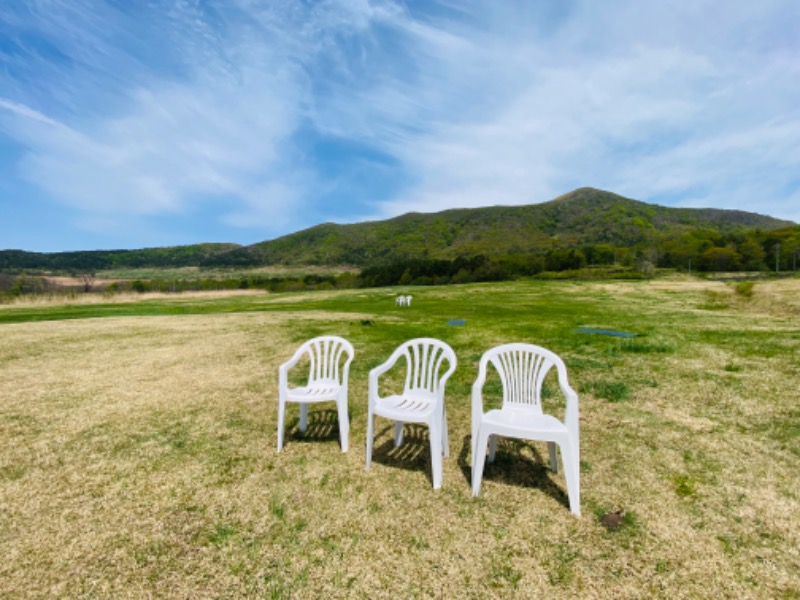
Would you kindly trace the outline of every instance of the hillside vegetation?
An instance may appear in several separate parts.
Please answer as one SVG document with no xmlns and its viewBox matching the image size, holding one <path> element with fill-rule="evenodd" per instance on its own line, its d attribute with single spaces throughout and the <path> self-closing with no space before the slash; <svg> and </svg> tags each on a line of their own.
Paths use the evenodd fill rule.
<svg viewBox="0 0 800 600">
<path fill-rule="evenodd" d="M 450 261 L 448 266 L 437 265 L 433 271 L 458 273 L 461 261 L 491 262 L 487 270 L 519 274 L 572 270 L 595 265 L 619 265 L 643 270 L 656 267 L 717 271 L 792 269 L 800 249 L 800 228 L 797 224 L 749 212 L 727 210 L 671 208 L 648 204 L 596 189 L 582 188 L 543 204 L 450 210 L 431 214 L 410 213 L 389 220 L 343 225 L 327 223 L 275 239 L 248 246 L 229 244 L 207 244 L 127 251 L 93 251 L 44 254 L 10 250 L 0 252 L 0 270 L 95 271 L 114 269 L 198 267 L 207 268 L 252 268 L 270 265 L 383 268 L 393 264 L 402 274 L 412 261 Z"/>
<path fill-rule="evenodd" d="M 26 269 L 69 272 L 74 271 L 94 271 L 123 268 L 174 268 L 203 265 L 213 261 L 217 256 L 224 255 L 239 248 L 239 244 L 225 243 L 207 243 L 201 244 L 133 250 L 110 250 L 46 253 L 28 252 L 21 250 L 0 250 L 0 270 Z"/>
<path fill-rule="evenodd" d="M 471 209 L 458 209 L 428 214 L 411 213 L 389 220 L 348 225 L 324 224 L 290 235 L 237 250 L 241 254 L 250 253 L 267 263 L 351 264 L 367 266 L 408 258 L 454 259 L 460 256 L 483 255 L 495 257 L 511 254 L 545 254 L 553 249 L 598 246 L 625 248 L 656 245 L 663 240 L 694 234 L 699 231 L 718 236 L 749 230 L 771 231 L 796 224 L 753 213 L 710 209 L 680 209 L 657 206 L 591 188 L 582 188 L 546 203 L 521 206 L 499 206 Z"/>
</svg>

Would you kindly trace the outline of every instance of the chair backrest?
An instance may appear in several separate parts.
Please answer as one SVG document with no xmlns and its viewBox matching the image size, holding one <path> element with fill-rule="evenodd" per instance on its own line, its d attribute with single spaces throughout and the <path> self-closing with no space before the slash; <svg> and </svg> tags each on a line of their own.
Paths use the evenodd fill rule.
<svg viewBox="0 0 800 600">
<path fill-rule="evenodd" d="M 321 336 L 305 342 L 298 351 L 298 354 L 303 353 L 307 354 L 309 358 L 309 383 L 320 381 L 334 381 L 341 384 L 341 378 L 346 372 L 347 368 L 354 355 L 353 346 L 346 340 L 337 336 Z"/>
<path fill-rule="evenodd" d="M 457 361 L 454 351 L 448 344 L 433 338 L 417 338 L 404 343 L 394 352 L 395 356 L 400 355 L 405 357 L 407 365 L 405 388 L 406 392 L 413 390 L 423 390 L 442 397 L 445 382 L 456 368 Z M 448 365 L 445 371 L 445 361 Z"/>
<path fill-rule="evenodd" d="M 479 377 L 485 377 L 488 361 L 494 366 L 500 376 L 503 392 L 503 407 L 525 408 L 542 415 L 541 395 L 544 379 L 553 366 L 557 367 L 559 383 L 566 383 L 567 379 L 566 367 L 560 357 L 545 348 L 530 344 L 515 343 L 498 346 L 488 351 L 482 357 L 479 368 Z"/>
</svg>

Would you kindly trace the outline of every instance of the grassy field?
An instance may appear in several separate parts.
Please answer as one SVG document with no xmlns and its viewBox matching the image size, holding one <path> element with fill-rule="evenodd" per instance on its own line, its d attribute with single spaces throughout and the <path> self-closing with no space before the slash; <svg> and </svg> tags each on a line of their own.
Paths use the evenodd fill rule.
<svg viewBox="0 0 800 600">
<path fill-rule="evenodd" d="M 749 294 L 722 283 L 675 279 L 633 283 L 520 282 L 415 289 L 412 308 L 394 307 L 395 289 L 271 294 L 262 293 L 131 297 L 100 301 L 17 303 L 0 309 L 0 597 L 318 598 L 651 597 L 800 598 L 800 280 L 757 283 Z M 482 352 L 507 341 L 533 341 L 563 355 L 581 402 L 582 518 L 568 511 L 563 475 L 549 472 L 545 444 L 504 442 L 486 471 L 480 499 L 469 496 L 470 390 Z M 378 420 L 373 468 L 364 472 L 367 374 L 401 342 L 416 336 L 435 336 L 452 344 L 460 362 L 446 392 L 452 456 L 445 460 L 443 489 L 432 491 L 426 430 L 409 428 L 404 446 L 393 449 L 388 422 Z M 326 333 L 346 336 L 357 349 L 350 380 L 351 450 L 341 454 L 333 403 L 312 410 L 308 432 L 297 433 L 297 408 L 290 409 L 286 450 L 276 454 L 277 368 L 305 338 Z M 578 326 L 638 333 L 630 339 L 575 332 Z M 619 511 L 619 528 L 606 528 L 602 516 Z M 562 401 L 554 395 L 548 405 L 561 415 Z M 448 326 L 449 319 L 465 319 L 465 326 Z"/>
<path fill-rule="evenodd" d="M 315 275 L 331 275 L 336 276 L 346 272 L 359 272 L 359 268 L 355 267 L 319 266 L 308 266 L 294 267 L 278 265 L 237 269 L 225 268 L 211 268 L 189 267 L 163 268 L 122 268 L 97 271 L 97 278 L 115 280 L 119 279 L 132 280 L 197 279 L 221 279 L 254 276 L 286 278 L 293 277 L 302 277 L 310 274 Z"/>
</svg>

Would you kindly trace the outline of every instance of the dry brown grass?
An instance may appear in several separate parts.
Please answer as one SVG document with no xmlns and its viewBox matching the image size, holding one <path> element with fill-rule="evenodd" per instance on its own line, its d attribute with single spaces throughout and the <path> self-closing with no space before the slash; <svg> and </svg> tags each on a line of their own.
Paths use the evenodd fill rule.
<svg viewBox="0 0 800 600">
<path fill-rule="evenodd" d="M 177 293 L 155 292 L 121 292 L 109 294 L 101 293 L 63 293 L 24 295 L 7 298 L 5 302 L 0 304 L 0 310 L 7 309 L 45 306 L 114 304 L 124 304 L 157 300 L 194 299 L 201 299 L 208 300 L 241 296 L 255 296 L 269 294 L 262 290 L 237 289 L 238 290 L 189 291 Z"/>
<path fill-rule="evenodd" d="M 257 597 L 546 597 L 629 598 L 656 597 L 797 597 L 800 593 L 800 460 L 790 425 L 798 416 L 800 313 L 797 308 L 798 281 L 758 284 L 750 302 L 732 297 L 726 310 L 700 310 L 706 288 L 619 283 L 576 286 L 607 308 L 645 322 L 659 312 L 675 328 L 671 352 L 627 353 L 609 375 L 631 384 L 631 398 L 615 403 L 581 392 L 583 518 L 574 518 L 567 509 L 563 476 L 548 472 L 544 445 L 503 443 L 496 464 L 487 468 L 481 499 L 469 498 L 469 384 L 475 376 L 474 357 L 460 349 L 459 383 L 448 398 L 452 456 L 445 461 L 444 489 L 432 491 L 426 432 L 412 428 L 403 447 L 392 450 L 388 423 L 377 421 L 376 458 L 371 472 L 364 472 L 366 371 L 380 360 L 373 342 L 356 343 L 356 366 L 351 381 L 351 451 L 339 452 L 335 417 L 323 407 L 314 411 L 307 436 L 297 435 L 292 411 L 285 452 L 276 453 L 276 369 L 297 347 L 298 331 L 309 324 L 336 334 L 369 315 L 324 312 L 312 305 L 307 311 L 96 319 L 0 325 L 0 597 L 159 597 L 182 598 Z M 568 366 L 614 359 L 591 345 L 565 352 Z M 597 516 L 618 509 L 626 515 L 618 531 L 606 531 Z M 575 368 L 572 382 L 579 389 L 605 372 Z M 764 335 L 770 355 L 754 353 L 753 335 Z M 717 341 L 721 331 L 742 343 Z"/>
</svg>

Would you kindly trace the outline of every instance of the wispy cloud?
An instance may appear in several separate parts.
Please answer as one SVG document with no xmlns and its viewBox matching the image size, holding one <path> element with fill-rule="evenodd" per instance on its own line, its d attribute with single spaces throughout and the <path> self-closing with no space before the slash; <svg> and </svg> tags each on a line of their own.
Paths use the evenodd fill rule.
<svg viewBox="0 0 800 600">
<path fill-rule="evenodd" d="M 172 19 L 190 32 L 170 30 L 174 41 L 182 45 L 185 71 L 166 80 L 162 73 L 138 72 L 131 86 L 117 80 L 113 108 L 103 107 L 95 113 L 59 108 L 69 126 L 21 103 L 5 99 L 0 104 L 6 111 L 0 125 L 28 150 L 20 164 L 22 175 L 71 207 L 103 219 L 86 219 L 83 223 L 104 223 L 140 216 L 182 213 L 191 210 L 192 203 L 213 201 L 229 207 L 231 222 L 241 222 L 245 211 L 262 224 L 280 222 L 267 207 L 279 208 L 288 204 L 297 209 L 303 194 L 295 191 L 297 166 L 291 164 L 292 150 L 284 147 L 302 116 L 302 74 L 281 53 L 283 48 L 260 43 L 248 48 L 253 39 L 236 35 L 236 45 L 226 49 L 226 56 L 210 51 L 223 43 L 194 10 L 173 8 Z M 94 73 L 99 69 L 111 70 L 117 62 L 102 56 L 91 59 L 94 66 L 81 87 L 73 82 L 72 97 L 76 105 L 95 84 Z M 54 38 L 68 47 L 78 35 L 72 30 Z M 49 98 L 35 97 L 31 99 L 46 104 Z"/>
<path fill-rule="evenodd" d="M 580 185 L 595 185 L 644 199 L 667 199 L 671 202 L 765 210 L 767 206 L 779 206 L 782 216 L 798 219 L 800 209 L 786 210 L 786 189 L 799 187 L 800 157 L 796 132 L 800 119 L 792 100 L 798 93 L 798 64 L 786 62 L 786 40 L 769 39 L 776 27 L 784 28 L 786 18 L 798 18 L 785 4 L 746 9 L 726 5 L 726 31 L 716 32 L 711 19 L 722 6 L 707 6 L 708 13 L 651 15 L 647 23 L 629 7 L 610 22 L 608 17 L 590 20 L 585 12 L 576 12 L 546 39 L 507 40 L 500 32 L 470 36 L 483 41 L 465 54 L 432 53 L 424 35 L 418 39 L 421 54 L 434 55 L 440 60 L 417 61 L 426 72 L 421 79 L 437 80 L 444 86 L 456 84 L 461 62 L 482 65 L 470 94 L 460 95 L 456 87 L 443 95 L 452 102 L 393 151 L 401 155 L 420 184 L 384 205 L 386 215 L 410 206 L 420 209 L 541 201 Z M 392 97 L 396 89 L 378 91 L 379 97 Z M 710 29 L 711 44 L 700 34 Z"/>
<path fill-rule="evenodd" d="M 23 119 L 27 119 L 57 128 L 62 128 L 63 125 L 41 113 L 29 107 L 0 97 L 0 109 L 3 109 Z"/>
<path fill-rule="evenodd" d="M 643 199 L 678 205 L 701 205 L 757 210 L 800 221 L 800 118 L 795 105 L 800 92 L 797 31 L 800 26 L 800 6 L 790 0 L 644 4 L 626 0 L 607 5 L 584 2 L 465 2 L 331 1 L 312 3 L 247 0 L 202 3 L 183 0 L 123 5 L 97 0 L 43 0 L 34 4 L 0 6 L 0 85 L 0 134 L 20 149 L 12 154 L 19 176 L 71 210 L 76 225 L 88 229 L 143 231 L 154 224 L 167 233 L 173 220 L 209 213 L 226 232 L 239 227 L 252 242 L 327 220 L 342 221 L 456 207 L 539 202 L 585 184 Z"/>
</svg>

